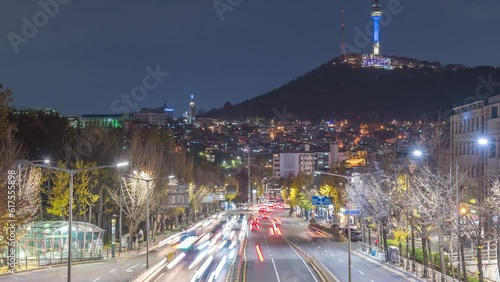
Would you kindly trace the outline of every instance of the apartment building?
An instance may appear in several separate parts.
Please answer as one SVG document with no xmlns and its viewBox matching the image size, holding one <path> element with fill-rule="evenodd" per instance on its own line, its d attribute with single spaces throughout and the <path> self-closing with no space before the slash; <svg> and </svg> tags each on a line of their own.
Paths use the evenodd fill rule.
<svg viewBox="0 0 500 282">
<path fill-rule="evenodd" d="M 500 103 L 500 94 L 484 100 L 474 102 L 469 104 L 454 108 L 454 113 L 450 118 L 450 142 L 452 155 L 459 164 L 461 172 L 466 174 L 466 185 L 477 188 L 479 184 L 481 171 L 485 170 L 488 179 L 499 177 L 500 167 L 499 141 L 500 139 L 500 117 L 499 113 Z M 478 141 L 482 138 L 488 139 L 488 143 L 481 145 Z"/>
</svg>

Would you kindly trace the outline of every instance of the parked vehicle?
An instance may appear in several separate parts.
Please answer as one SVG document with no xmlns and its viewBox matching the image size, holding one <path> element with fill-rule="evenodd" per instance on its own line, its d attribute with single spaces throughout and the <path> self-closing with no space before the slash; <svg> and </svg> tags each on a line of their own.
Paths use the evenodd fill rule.
<svg viewBox="0 0 500 282">
<path fill-rule="evenodd" d="M 362 241 L 362 232 L 356 231 L 352 231 L 351 236 L 351 241 L 353 242 Z"/>
</svg>

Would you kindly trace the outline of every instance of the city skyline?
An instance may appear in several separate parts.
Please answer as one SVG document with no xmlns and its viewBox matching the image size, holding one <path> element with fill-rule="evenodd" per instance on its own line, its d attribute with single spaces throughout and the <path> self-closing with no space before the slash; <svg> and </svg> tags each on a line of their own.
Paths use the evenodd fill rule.
<svg viewBox="0 0 500 282">
<path fill-rule="evenodd" d="M 119 7 L 110 3 L 100 3 L 98 7 L 86 2 L 50 1 L 12 3 L 2 9 L 10 12 L 4 17 L 0 31 L 5 37 L 0 43 L 2 67 L 0 83 L 14 91 L 14 106 L 33 108 L 55 108 L 65 115 L 113 113 L 124 104 L 121 95 L 142 88 L 147 90 L 127 108 L 131 111 L 162 106 L 164 101 L 175 110 L 175 117 L 189 110 L 189 95 L 195 94 L 196 108 L 207 111 L 228 101 L 234 104 L 263 94 L 313 69 L 340 54 L 341 26 L 341 10 L 345 10 L 345 42 L 349 52 L 359 51 L 368 54 L 373 46 L 371 42 L 364 43 L 357 40 L 367 35 L 362 31 L 371 20 L 370 13 L 373 1 L 362 3 L 336 3 L 312 5 L 303 3 L 233 1 L 234 8 L 223 1 L 201 3 L 157 4 L 122 2 Z M 494 13 L 500 6 L 498 2 L 468 3 L 453 6 L 429 1 L 412 2 L 407 0 L 393 1 L 380 1 L 387 22 L 381 26 L 382 55 L 396 55 L 445 63 L 459 63 L 467 65 L 499 65 L 500 55 L 497 51 L 500 44 L 493 36 L 499 22 Z M 25 21 L 39 23 L 31 33 L 23 34 Z M 423 13 L 427 16 L 425 22 L 420 18 Z M 466 33 L 468 40 L 462 40 Z"/>
</svg>

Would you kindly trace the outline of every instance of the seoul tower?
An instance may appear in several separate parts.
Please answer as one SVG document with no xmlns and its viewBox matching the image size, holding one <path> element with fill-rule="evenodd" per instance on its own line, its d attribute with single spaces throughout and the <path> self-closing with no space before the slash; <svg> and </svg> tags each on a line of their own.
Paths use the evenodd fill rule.
<svg viewBox="0 0 500 282">
<path fill-rule="evenodd" d="M 373 55 L 375 56 L 379 56 L 380 54 L 380 33 L 379 22 L 382 16 L 382 10 L 378 0 L 374 0 L 374 3 L 372 7 L 371 17 L 373 20 L 374 29 L 373 38 Z"/>
</svg>

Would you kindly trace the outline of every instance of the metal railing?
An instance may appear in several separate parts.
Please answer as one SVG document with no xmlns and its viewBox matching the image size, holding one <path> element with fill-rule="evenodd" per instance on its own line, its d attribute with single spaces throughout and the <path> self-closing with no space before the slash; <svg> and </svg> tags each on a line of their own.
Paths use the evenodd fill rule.
<svg viewBox="0 0 500 282">
<path fill-rule="evenodd" d="M 16 270 L 28 269 L 33 268 L 44 266 L 54 265 L 61 264 L 67 264 L 68 260 L 68 256 L 67 251 L 60 256 L 34 257 L 16 258 Z M 72 262 L 79 262 L 100 260 L 104 259 L 105 256 L 109 258 L 110 254 L 109 249 L 104 253 L 100 250 L 95 252 L 89 251 L 77 251 L 73 250 L 72 253 Z M 0 258 L 0 267 L 6 267 L 8 258 Z"/>
<path fill-rule="evenodd" d="M 483 264 L 496 263 L 497 257 L 497 246 L 495 241 L 486 241 L 481 251 L 481 255 L 483 262 Z M 466 264 L 477 264 L 477 247 L 472 248 L 464 248 L 464 256 Z M 457 257 L 457 253 L 451 253 L 451 258 L 454 263 L 456 263 L 458 259 Z"/>
<path fill-rule="evenodd" d="M 238 282 L 243 280 L 242 273 L 241 273 L 243 262 L 243 253 L 246 247 L 247 241 L 247 237 L 245 237 L 245 238 L 239 249 L 239 250 L 235 258 L 231 264 L 229 268 L 228 273 L 226 279 L 227 282 Z"/>
<path fill-rule="evenodd" d="M 456 282 L 460 282 L 458 280 L 451 277 L 433 269 L 425 266 L 414 261 L 408 258 L 403 257 L 394 253 L 390 254 L 388 264 L 401 270 L 406 272 L 411 273 L 417 277 L 425 279 L 424 281 Z M 367 244 L 362 242 L 358 242 L 358 251 L 365 254 L 376 258 L 381 261 L 386 261 L 386 256 L 385 251 L 374 246 L 370 246 Z"/>
</svg>

